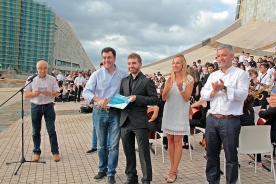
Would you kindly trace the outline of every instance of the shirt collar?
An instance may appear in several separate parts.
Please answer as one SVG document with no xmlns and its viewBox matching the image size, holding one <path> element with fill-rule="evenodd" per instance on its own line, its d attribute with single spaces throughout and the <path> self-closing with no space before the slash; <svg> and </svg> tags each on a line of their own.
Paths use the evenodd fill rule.
<svg viewBox="0 0 276 184">
<path fill-rule="evenodd" d="M 48 74 L 46 74 L 45 77 L 40 77 L 38 74 L 39 79 L 44 80 L 46 80 Z"/>
<path fill-rule="evenodd" d="M 225 73 L 223 73 L 221 69 L 219 71 L 224 74 L 228 74 L 230 72 L 234 69 L 236 68 L 232 65 L 232 66 L 227 69 Z"/>
<path fill-rule="evenodd" d="M 138 74 L 137 74 L 135 79 L 133 78 L 131 73 L 129 74 L 129 78 L 133 80 L 137 80 L 141 74 L 142 72 L 140 70 Z"/>
</svg>

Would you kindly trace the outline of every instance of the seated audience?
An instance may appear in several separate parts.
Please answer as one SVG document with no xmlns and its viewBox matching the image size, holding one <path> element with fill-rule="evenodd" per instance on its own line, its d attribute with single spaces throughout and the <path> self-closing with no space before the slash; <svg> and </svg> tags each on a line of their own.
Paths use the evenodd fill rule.
<svg viewBox="0 0 276 184">
<path fill-rule="evenodd" d="M 196 127 L 205 128 L 206 126 L 206 120 L 207 112 L 210 108 L 210 102 L 202 99 L 201 99 L 198 101 L 191 105 L 191 108 L 199 107 L 199 108 L 201 112 L 201 117 L 198 119 L 191 119 L 190 117 L 189 121 L 192 132 L 193 132 L 193 128 Z M 188 136 L 186 135 L 184 135 L 183 140 L 184 144 L 183 147 L 184 149 L 188 149 L 189 148 L 188 141 Z"/>
</svg>

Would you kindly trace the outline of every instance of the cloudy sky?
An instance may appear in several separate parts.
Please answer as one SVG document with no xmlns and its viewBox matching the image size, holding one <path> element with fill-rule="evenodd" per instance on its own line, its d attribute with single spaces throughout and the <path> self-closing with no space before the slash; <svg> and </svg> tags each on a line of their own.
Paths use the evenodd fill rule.
<svg viewBox="0 0 276 184">
<path fill-rule="evenodd" d="M 117 53 L 117 58 L 116 63 L 119 67 L 127 69 L 127 57 L 130 53 L 135 52 L 141 55 L 143 61 L 143 65 L 154 62 L 184 50 L 217 33 L 223 29 L 235 20 L 235 15 L 237 0 L 103 0 L 99 1 L 91 0 L 37 0 L 43 2 L 47 2 L 49 7 L 51 7 L 56 14 L 66 20 L 74 30 L 90 59 L 97 69 L 101 60 L 101 49 L 108 46 L 114 48 Z"/>
</svg>

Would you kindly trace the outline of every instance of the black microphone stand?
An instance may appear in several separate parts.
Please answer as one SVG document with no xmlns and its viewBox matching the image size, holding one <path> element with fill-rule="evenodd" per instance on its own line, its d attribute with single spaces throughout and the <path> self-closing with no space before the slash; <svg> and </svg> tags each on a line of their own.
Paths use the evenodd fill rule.
<svg viewBox="0 0 276 184">
<path fill-rule="evenodd" d="M 22 110 L 21 108 L 22 122 L 22 156 L 20 160 L 21 161 L 13 162 L 8 162 L 5 164 L 9 165 L 15 163 L 20 163 L 19 167 L 17 169 L 14 174 L 15 175 L 17 175 L 18 170 L 19 170 L 23 163 L 28 162 L 45 163 L 47 162 L 43 161 L 28 161 L 25 159 L 24 152 L 24 113 L 23 102 L 23 98 L 24 88 L 30 84 L 33 80 L 33 78 L 28 80 L 30 81 L 18 91 L 12 96 L 2 104 L 1 103 L 0 107 L 2 106 L 12 98 L 18 93 L 21 92 Z"/>
</svg>

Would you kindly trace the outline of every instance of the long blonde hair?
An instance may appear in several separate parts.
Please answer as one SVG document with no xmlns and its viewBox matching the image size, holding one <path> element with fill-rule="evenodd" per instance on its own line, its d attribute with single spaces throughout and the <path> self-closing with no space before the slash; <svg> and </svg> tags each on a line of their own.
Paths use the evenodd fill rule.
<svg viewBox="0 0 276 184">
<path fill-rule="evenodd" d="M 182 68 L 181 73 L 183 77 L 183 81 L 184 83 L 187 82 L 187 75 L 188 75 L 187 71 L 187 67 L 186 60 L 184 56 L 185 55 L 180 54 L 175 56 L 174 57 L 172 61 L 173 64 L 174 60 L 174 59 L 178 57 L 181 58 L 182 66 L 183 64 Z M 173 65 L 172 68 L 171 77 L 172 81 L 175 81 L 175 73 L 173 69 Z"/>
</svg>

